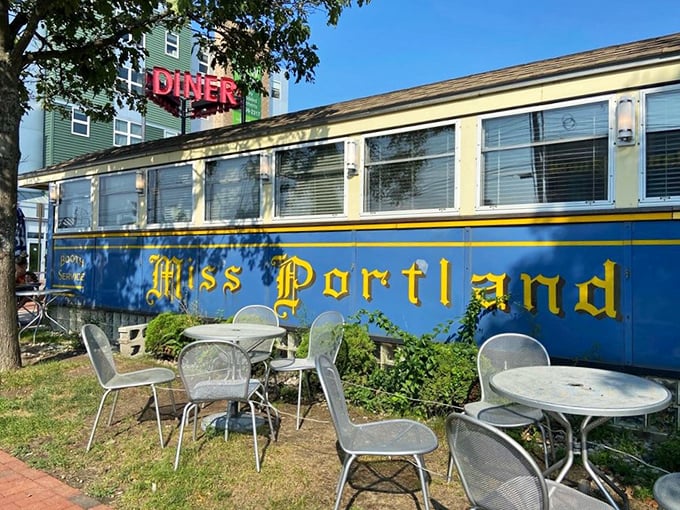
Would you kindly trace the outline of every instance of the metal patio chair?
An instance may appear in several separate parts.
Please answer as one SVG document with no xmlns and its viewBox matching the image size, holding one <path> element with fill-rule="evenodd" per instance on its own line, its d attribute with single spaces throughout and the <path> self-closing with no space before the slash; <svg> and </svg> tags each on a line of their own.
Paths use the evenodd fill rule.
<svg viewBox="0 0 680 510">
<path fill-rule="evenodd" d="M 279 317 L 273 309 L 264 305 L 248 305 L 238 310 L 231 321 L 235 324 L 241 323 L 260 324 L 279 326 Z M 241 340 L 240 345 L 248 351 L 252 364 L 264 363 L 265 367 L 265 373 L 264 378 L 265 390 L 270 375 L 269 361 L 271 357 L 273 346 L 276 339 L 272 338 L 258 344 L 254 349 L 250 350 L 246 342 Z"/>
<path fill-rule="evenodd" d="M 480 401 L 467 403 L 464 407 L 465 413 L 499 428 L 514 428 L 535 425 L 539 430 L 543 439 L 544 461 L 547 468 L 549 464 L 547 435 L 550 437 L 550 445 L 552 449 L 552 435 L 547 416 L 542 410 L 511 402 L 497 394 L 490 386 L 491 377 L 500 371 L 523 366 L 550 365 L 550 358 L 544 346 L 534 338 L 527 335 L 515 333 L 501 333 L 488 338 L 479 348 L 477 359 L 477 366 L 481 392 Z M 450 480 L 454 460 L 450 458 L 448 468 L 447 479 Z"/>
<path fill-rule="evenodd" d="M 414 456 L 423 492 L 425 510 L 429 510 L 430 506 L 427 477 L 423 455 L 433 451 L 438 447 L 437 437 L 429 427 L 414 420 L 402 419 L 385 420 L 359 424 L 355 424 L 350 420 L 341 379 L 335 365 L 328 356 L 321 355 L 316 358 L 316 370 L 324 392 L 335 429 L 339 445 L 344 454 L 343 466 L 336 490 L 335 510 L 339 509 L 344 486 L 347 481 L 353 461 L 360 455 L 385 456 Z"/>
<path fill-rule="evenodd" d="M 251 362 L 247 352 L 237 344 L 223 340 L 200 340 L 186 345 L 179 354 L 178 366 L 188 399 L 183 411 L 175 460 L 174 469 L 178 468 L 184 429 L 189 417 L 193 410 L 193 439 L 196 439 L 197 420 L 199 409 L 201 404 L 219 401 L 228 401 L 224 424 L 226 441 L 228 437 L 230 422 L 233 412 L 237 412 L 237 403 L 245 403 L 249 405 L 254 447 L 256 470 L 260 472 L 260 461 L 257 438 L 257 425 L 255 405 L 262 405 L 266 410 L 271 437 L 274 437 L 274 430 L 271 418 L 270 408 L 262 391 L 262 382 L 251 377 Z"/>
<path fill-rule="evenodd" d="M 163 437 L 156 385 L 161 384 L 166 384 L 170 385 L 176 376 L 174 372 L 167 368 L 152 368 L 123 373 L 118 373 L 113 357 L 110 343 L 108 337 L 97 325 L 87 324 L 81 328 L 81 335 L 90 360 L 100 384 L 105 391 L 101 399 L 87 446 L 87 452 L 91 448 L 94 438 L 96 428 L 107 396 L 113 392 L 114 398 L 107 424 L 110 426 L 115 409 L 119 390 L 136 387 L 149 386 L 152 390 L 161 447 L 165 447 Z M 173 392 L 169 391 L 172 399 L 173 410 L 176 412 Z"/>
<path fill-rule="evenodd" d="M 528 452 L 501 430 L 482 421 L 465 414 L 453 413 L 446 418 L 446 431 L 449 448 L 464 489 L 473 509 L 494 510 L 613 510 L 610 505 L 567 486 L 544 478 L 539 467 Z"/>
<path fill-rule="evenodd" d="M 304 358 L 287 358 L 275 359 L 270 362 L 270 368 L 275 372 L 299 371 L 297 406 L 296 423 L 296 429 L 300 429 L 300 414 L 303 372 L 305 376 L 309 396 L 311 396 L 309 372 L 315 369 L 315 358 L 321 355 L 327 355 L 334 363 L 337 356 L 343 337 L 343 331 L 344 319 L 341 313 L 334 311 L 322 312 L 313 322 L 309 332 L 308 355 Z"/>
</svg>

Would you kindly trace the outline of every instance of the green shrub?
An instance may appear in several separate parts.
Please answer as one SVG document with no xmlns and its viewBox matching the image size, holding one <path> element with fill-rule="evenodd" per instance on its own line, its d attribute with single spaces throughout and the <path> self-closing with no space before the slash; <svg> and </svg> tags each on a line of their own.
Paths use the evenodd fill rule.
<svg viewBox="0 0 680 510">
<path fill-rule="evenodd" d="M 146 331 L 145 345 L 146 351 L 158 358 L 165 359 L 176 359 L 184 346 L 191 341 L 182 335 L 183 330 L 191 326 L 197 325 L 201 323 L 200 319 L 195 316 L 187 314 L 179 314 L 171 312 L 163 312 L 149 322 Z"/>
</svg>

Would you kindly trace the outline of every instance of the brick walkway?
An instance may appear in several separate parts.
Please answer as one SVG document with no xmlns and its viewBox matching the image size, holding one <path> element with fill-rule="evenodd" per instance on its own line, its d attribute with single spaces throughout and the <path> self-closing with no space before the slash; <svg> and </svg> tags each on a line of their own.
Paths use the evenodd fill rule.
<svg viewBox="0 0 680 510">
<path fill-rule="evenodd" d="M 111 508 L 83 494 L 78 490 L 73 488 L 45 473 L 31 468 L 21 461 L 11 456 L 4 451 L 0 451 L 0 498 L 2 502 L 0 506 L 3 510 L 84 510 L 109 510 Z"/>
</svg>

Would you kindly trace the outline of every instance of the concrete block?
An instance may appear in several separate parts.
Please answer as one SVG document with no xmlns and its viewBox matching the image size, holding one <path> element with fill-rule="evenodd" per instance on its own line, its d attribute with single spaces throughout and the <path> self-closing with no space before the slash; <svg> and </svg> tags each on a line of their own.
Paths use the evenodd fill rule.
<svg viewBox="0 0 680 510">
<path fill-rule="evenodd" d="M 118 327 L 120 351 L 121 355 L 131 358 L 141 356 L 145 353 L 145 336 L 148 323 L 134 325 L 122 326 Z"/>
</svg>

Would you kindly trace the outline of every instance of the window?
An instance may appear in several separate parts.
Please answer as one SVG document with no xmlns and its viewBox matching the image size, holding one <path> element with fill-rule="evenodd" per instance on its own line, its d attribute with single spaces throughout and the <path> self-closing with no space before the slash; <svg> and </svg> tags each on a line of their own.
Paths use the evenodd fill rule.
<svg viewBox="0 0 680 510">
<path fill-rule="evenodd" d="M 402 211 L 451 209 L 455 207 L 455 125 L 447 125 L 427 129 L 383 135 L 365 139 L 364 211 L 371 213 Z"/>
<path fill-rule="evenodd" d="M 208 74 L 210 69 L 209 56 L 207 52 L 203 50 L 199 50 L 197 55 L 198 65 L 198 72 L 204 74 Z"/>
<path fill-rule="evenodd" d="M 142 125 L 131 121 L 120 119 L 114 119 L 114 140 L 113 142 L 114 146 L 122 146 L 142 142 Z"/>
<path fill-rule="evenodd" d="M 99 180 L 99 202 L 98 225 L 104 227 L 112 227 L 135 224 L 137 221 L 138 199 L 139 196 L 135 188 L 135 181 L 136 175 L 133 171 L 124 173 L 101 176 Z"/>
<path fill-rule="evenodd" d="M 668 89 L 658 92 L 646 94 L 644 104 L 645 112 L 644 169 L 643 198 L 652 201 L 680 200 L 680 89 Z"/>
<path fill-rule="evenodd" d="M 328 215 L 335 215 L 344 213 L 344 143 L 339 142 L 323 145 L 311 146 L 275 152 L 275 208 L 277 217 Z"/>
<path fill-rule="evenodd" d="M 610 203 L 609 150 L 609 101 L 586 103 L 486 119 L 482 122 L 481 207 L 532 206 L 539 204 L 551 204 L 592 205 L 597 202 Z"/>
<path fill-rule="evenodd" d="M 71 108 L 71 133 L 77 135 L 82 136 L 89 137 L 90 127 L 90 119 L 88 115 L 81 111 L 75 108 Z"/>
<path fill-rule="evenodd" d="M 127 65 L 118 69 L 117 83 L 119 90 L 126 92 L 135 93 L 141 95 L 143 94 L 144 82 L 144 74 L 134 69 L 131 66 Z"/>
<path fill-rule="evenodd" d="M 249 156 L 206 162 L 205 193 L 205 219 L 209 221 L 216 220 L 232 220 L 260 218 L 260 210 L 261 193 L 260 184 L 260 158 L 258 154 Z"/>
<path fill-rule="evenodd" d="M 58 218 L 57 229 L 78 228 L 91 228 L 91 216 L 90 179 L 78 179 L 80 180 L 65 181 L 60 184 L 60 193 L 61 201 L 57 208 Z"/>
<path fill-rule="evenodd" d="M 172 167 L 166 167 L 149 170 L 147 174 L 147 217 L 148 223 L 166 223 L 187 222 L 191 221 L 193 207 L 192 186 L 192 167 L 187 165 Z"/>
<path fill-rule="evenodd" d="M 281 81 L 279 80 L 272 80 L 271 98 L 275 99 L 279 99 L 281 96 Z"/>
<path fill-rule="evenodd" d="M 165 36 L 165 54 L 179 59 L 179 38 L 178 34 L 171 32 L 166 31 Z"/>
</svg>

